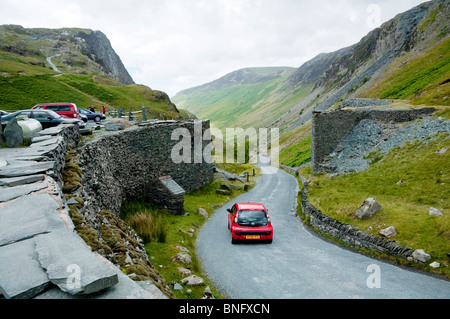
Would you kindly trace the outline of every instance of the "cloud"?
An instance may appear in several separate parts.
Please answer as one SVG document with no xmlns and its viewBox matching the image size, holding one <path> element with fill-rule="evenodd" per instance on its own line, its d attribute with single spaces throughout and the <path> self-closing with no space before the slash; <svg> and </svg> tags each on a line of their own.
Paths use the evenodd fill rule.
<svg viewBox="0 0 450 319">
<path fill-rule="evenodd" d="M 315 1 L 293 0 L 154 0 L 147 1 L 133 0 L 120 0 L 0 0 L 0 21 L 5 24 L 18 24 L 27 27 L 46 27 L 51 28 L 80 27 L 103 31 L 109 39 L 135 81 L 166 92 L 171 96 L 181 90 L 208 82 L 240 68 L 256 66 L 288 66 L 297 67 L 322 52 L 330 52 L 357 42 L 379 23 L 383 22 L 421 2 L 420 0 L 319 0 Z"/>
</svg>

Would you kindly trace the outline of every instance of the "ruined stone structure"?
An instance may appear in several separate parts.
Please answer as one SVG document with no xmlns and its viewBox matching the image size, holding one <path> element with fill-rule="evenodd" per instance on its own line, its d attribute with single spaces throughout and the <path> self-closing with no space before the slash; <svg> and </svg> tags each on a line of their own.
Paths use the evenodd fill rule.
<svg viewBox="0 0 450 319">
<path fill-rule="evenodd" d="M 434 108 L 408 109 L 392 109 L 358 108 L 356 109 L 340 109 L 324 112 L 314 112 L 312 120 L 312 136 L 311 149 L 312 167 L 315 172 L 327 171 L 327 168 L 321 165 L 326 156 L 333 152 L 336 147 L 351 131 L 362 119 L 369 119 L 385 123 L 401 123 L 413 121 L 423 116 L 433 113 Z"/>
</svg>

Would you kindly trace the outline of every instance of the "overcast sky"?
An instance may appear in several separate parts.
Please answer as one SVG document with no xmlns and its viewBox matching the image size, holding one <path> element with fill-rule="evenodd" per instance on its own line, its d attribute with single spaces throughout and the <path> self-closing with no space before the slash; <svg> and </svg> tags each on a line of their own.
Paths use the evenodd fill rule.
<svg viewBox="0 0 450 319">
<path fill-rule="evenodd" d="M 321 52 L 331 52 L 358 42 L 363 36 L 384 22 L 424 1 L 418 0 L 209 0 L 0 0 L 0 24 L 17 24 L 28 28 L 35 27 L 52 28 L 79 27 L 102 31 L 108 38 L 135 82 L 168 93 L 171 97 L 181 90 L 212 81 L 228 73 L 244 67 L 283 66 L 298 67 Z"/>
</svg>

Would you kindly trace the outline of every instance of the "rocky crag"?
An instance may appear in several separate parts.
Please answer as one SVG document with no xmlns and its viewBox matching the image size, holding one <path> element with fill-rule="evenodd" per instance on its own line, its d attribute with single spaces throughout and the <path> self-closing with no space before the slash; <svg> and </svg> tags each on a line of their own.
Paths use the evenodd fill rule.
<svg viewBox="0 0 450 319">
<path fill-rule="evenodd" d="M 112 47 L 110 42 L 106 36 L 100 31 L 95 31 L 87 29 L 68 28 L 58 29 L 30 28 L 26 28 L 16 25 L 2 25 L 0 28 L 0 51 L 10 52 L 22 56 L 35 58 L 35 63 L 40 63 L 45 66 L 43 62 L 46 58 L 53 57 L 52 63 L 56 63 L 59 72 L 80 73 L 82 74 L 88 71 L 97 72 L 101 74 L 117 80 L 123 84 L 134 84 L 134 82 L 117 54 Z"/>
</svg>

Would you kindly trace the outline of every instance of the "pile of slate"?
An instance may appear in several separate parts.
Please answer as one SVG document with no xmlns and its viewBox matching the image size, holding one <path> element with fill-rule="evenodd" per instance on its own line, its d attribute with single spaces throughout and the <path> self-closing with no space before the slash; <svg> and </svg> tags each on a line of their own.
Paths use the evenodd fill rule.
<svg viewBox="0 0 450 319">
<path fill-rule="evenodd" d="M 0 149 L 0 298 L 27 298 L 47 299 L 90 298 L 120 299 L 129 298 L 147 299 L 166 298 L 153 284 L 147 282 L 139 283 L 133 281 L 103 257 L 91 251 L 90 247 L 76 233 L 67 208 L 67 203 L 56 180 L 55 167 L 60 166 L 49 154 L 62 141 L 56 129 L 41 131 L 28 148 Z"/>
</svg>

